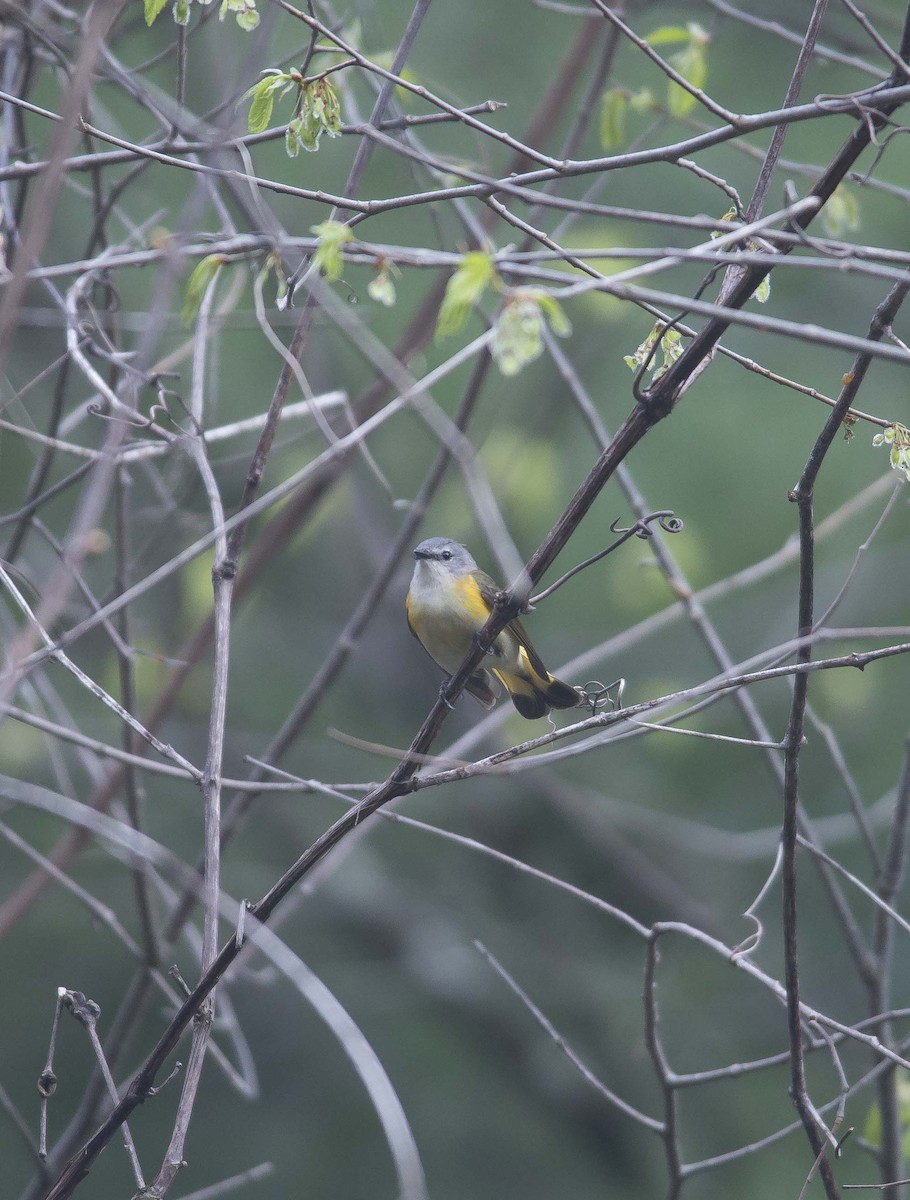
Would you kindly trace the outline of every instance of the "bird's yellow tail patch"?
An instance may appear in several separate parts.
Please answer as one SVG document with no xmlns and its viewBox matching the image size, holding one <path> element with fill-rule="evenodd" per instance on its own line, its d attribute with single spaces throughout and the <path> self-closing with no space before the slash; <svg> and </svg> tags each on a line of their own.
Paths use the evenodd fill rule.
<svg viewBox="0 0 910 1200">
<path fill-rule="evenodd" d="M 520 651 L 519 660 L 524 672 L 519 674 L 493 668 L 493 672 L 506 688 L 517 711 L 528 719 L 535 719 L 547 715 L 551 708 L 565 709 L 578 706 L 582 701 L 578 691 L 548 673 L 544 676 L 534 669 L 523 647 Z"/>
</svg>

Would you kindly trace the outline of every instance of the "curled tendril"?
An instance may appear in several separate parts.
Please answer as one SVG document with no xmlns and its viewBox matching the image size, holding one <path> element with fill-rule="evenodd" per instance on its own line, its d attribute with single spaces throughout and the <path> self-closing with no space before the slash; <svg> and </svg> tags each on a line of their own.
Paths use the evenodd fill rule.
<svg viewBox="0 0 910 1200">
<path fill-rule="evenodd" d="M 164 420 L 176 425 L 166 405 L 156 403 L 150 406 L 149 415 L 149 423 L 159 424 Z"/>
<path fill-rule="evenodd" d="M 583 703 L 590 709 L 592 716 L 597 714 L 598 710 L 609 706 L 616 710 L 622 708 L 622 699 L 625 688 L 625 678 L 620 678 L 607 685 L 595 680 L 589 681 L 582 686 Z M 614 688 L 616 689 L 615 700 L 611 693 Z"/>
<path fill-rule="evenodd" d="M 159 395 L 159 400 L 151 405 L 149 411 L 149 419 L 150 423 L 160 424 L 165 423 L 170 424 L 173 428 L 179 432 L 183 432 L 177 420 L 171 412 L 164 395 Z"/>
<path fill-rule="evenodd" d="M 171 412 L 169 399 L 173 401 L 182 411 L 184 419 L 188 419 L 192 427 L 190 431 L 194 436 L 200 436 L 202 432 L 197 422 L 187 408 L 182 396 L 177 391 L 165 387 L 159 378 L 155 385 L 158 400 L 150 406 L 150 423 L 163 421 L 170 424 L 179 434 L 184 435 L 188 432 L 181 424 L 176 415 Z"/>
<path fill-rule="evenodd" d="M 617 519 L 610 526 L 610 531 L 623 536 L 635 536 L 645 540 L 653 536 L 653 531 L 650 527 L 653 522 L 657 521 L 662 529 L 668 533 L 679 533 L 684 527 L 684 522 L 670 510 L 658 510 L 636 521 L 631 527 L 625 528 L 620 527 Z"/>
<path fill-rule="evenodd" d="M 122 412 L 112 413 L 104 411 L 104 406 L 97 402 L 92 402 L 87 405 L 86 411 L 92 416 L 112 422 L 118 422 L 129 426 L 133 428 L 142 429 L 148 428 L 152 423 L 151 418 L 145 418 L 138 414 L 131 416 Z"/>
<path fill-rule="evenodd" d="M 850 1126 L 839 1139 L 835 1148 L 835 1156 L 840 1157 L 842 1156 L 844 1144 L 855 1131 L 855 1127 Z"/>
<path fill-rule="evenodd" d="M 873 139 L 874 143 L 878 148 L 877 152 L 867 171 L 862 177 L 858 177 L 856 181 L 861 184 L 866 184 L 876 170 L 891 141 L 899 135 L 908 133 L 908 126 L 899 125 L 889 119 L 886 124 L 893 126 L 891 130 L 883 140 Z"/>
<path fill-rule="evenodd" d="M 610 531 L 619 535 L 618 539 L 608 547 L 573 568 L 543 591 L 531 597 L 524 611 L 530 611 L 535 604 L 549 596 L 577 573 L 608 555 L 633 536 L 646 539 L 652 536 L 651 523 L 657 521 L 666 533 L 677 533 L 684 527 L 682 519 L 678 518 L 671 510 L 658 510 L 639 519 L 630 527 L 626 529 L 618 527 L 618 518 L 610 526 Z"/>
</svg>

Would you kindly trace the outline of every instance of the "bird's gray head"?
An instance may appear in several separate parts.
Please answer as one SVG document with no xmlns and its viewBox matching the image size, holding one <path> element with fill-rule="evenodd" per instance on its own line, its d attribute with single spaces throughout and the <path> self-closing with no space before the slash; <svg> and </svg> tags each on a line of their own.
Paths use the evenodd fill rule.
<svg viewBox="0 0 910 1200">
<path fill-rule="evenodd" d="M 476 562 L 464 546 L 450 539 L 442 537 L 433 537 L 423 541 L 414 549 L 414 556 L 418 565 L 425 563 L 437 569 L 441 569 L 455 575 L 471 572 L 477 569 Z"/>
</svg>

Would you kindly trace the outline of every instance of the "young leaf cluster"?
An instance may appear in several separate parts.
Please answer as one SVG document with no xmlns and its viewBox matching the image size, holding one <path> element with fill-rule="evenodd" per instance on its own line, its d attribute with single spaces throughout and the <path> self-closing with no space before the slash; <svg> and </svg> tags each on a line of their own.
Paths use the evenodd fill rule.
<svg viewBox="0 0 910 1200">
<path fill-rule="evenodd" d="M 286 148 L 289 157 L 296 157 L 301 148 L 310 152 L 316 152 L 323 132 L 334 138 L 341 132 L 341 108 L 338 92 L 329 78 L 306 79 L 297 71 L 284 72 L 271 68 L 263 73 L 263 77 L 246 92 L 243 99 L 249 99 L 248 132 L 253 133 L 265 132 L 271 122 L 275 102 L 294 89 L 297 93 L 293 115 L 286 129 Z"/>
<path fill-rule="evenodd" d="M 203 258 L 193 270 L 188 280 L 181 314 L 184 325 L 190 325 L 196 316 L 198 312 L 207 288 L 226 261 L 222 255 L 212 254 Z"/>
<path fill-rule="evenodd" d="M 656 322 L 647 338 L 639 345 L 634 354 L 624 356 L 624 362 L 633 371 L 638 371 L 647 361 L 654 380 L 659 379 L 682 352 L 682 339 L 678 331 L 674 329 L 664 332 L 665 327 L 662 322 Z M 663 361 L 657 366 L 657 355 L 653 352 L 658 342 Z"/>
<path fill-rule="evenodd" d="M 841 183 L 835 190 L 822 210 L 820 215 L 825 232 L 833 238 L 842 238 L 846 233 L 856 231 L 860 224 L 860 206 L 855 192 Z"/>
<path fill-rule="evenodd" d="M 623 87 L 615 87 L 605 90 L 601 97 L 601 104 L 599 129 L 601 146 L 605 151 L 610 152 L 621 148 L 626 142 L 626 117 L 629 112 L 638 113 L 647 112 L 659 107 L 650 89 L 643 89 L 634 93 Z"/>
<path fill-rule="evenodd" d="M 258 27 L 260 19 L 255 0 L 222 0 L 218 18 L 223 21 L 229 13 L 233 13 L 240 28 L 249 33 Z M 168 0 L 144 0 L 144 12 L 146 24 L 150 27 L 167 5 Z M 174 21 L 183 27 L 189 23 L 191 0 L 175 0 L 173 7 Z M 211 0 L 197 0 L 200 4 L 207 5 Z"/>
<path fill-rule="evenodd" d="M 707 48 L 711 36 L 695 22 L 690 22 L 685 26 L 663 26 L 652 32 L 646 39 L 652 47 L 681 44 L 681 48 L 667 58 L 668 64 L 694 88 L 702 90 L 707 80 Z M 668 85 L 666 102 L 669 115 L 679 118 L 689 114 L 697 102 L 695 96 L 671 79 Z"/>
<path fill-rule="evenodd" d="M 376 266 L 376 274 L 367 286 L 368 294 L 373 300 L 382 305 L 390 308 L 395 305 L 397 298 L 396 286 L 392 275 L 400 274 L 395 265 L 384 259 L 380 259 Z"/>
<path fill-rule="evenodd" d="M 873 446 L 890 445 L 890 465 L 892 469 L 902 471 L 907 479 L 910 480 L 910 429 L 896 422 L 880 433 L 875 435 L 872 440 Z"/>
<path fill-rule="evenodd" d="M 289 123 L 286 132 L 286 147 L 289 157 L 297 157 L 300 147 L 309 152 L 317 151 L 323 132 L 332 137 L 339 136 L 341 129 L 341 107 L 337 92 L 330 79 L 324 78 L 306 83 L 301 89 L 296 114 Z"/>
<path fill-rule="evenodd" d="M 327 281 L 333 282 L 341 278 L 343 267 L 343 250 L 345 245 L 352 240 L 353 235 L 348 225 L 338 221 L 327 220 L 311 227 L 311 231 L 317 235 L 318 243 L 313 259 L 314 269 L 321 271 Z"/>
<path fill-rule="evenodd" d="M 494 326 L 491 353 L 503 375 L 512 376 L 541 355 L 544 348 L 543 336 L 545 321 L 556 336 L 565 337 L 571 335 L 571 325 L 559 303 L 549 294 L 538 289 L 517 289 L 507 296 Z"/>
<path fill-rule="evenodd" d="M 448 281 L 436 326 L 436 337 L 442 337 L 457 333 L 465 324 L 472 308 L 481 298 L 489 286 L 500 286 L 499 277 L 490 255 L 482 251 L 472 251 L 465 254 L 459 266 Z"/>
<path fill-rule="evenodd" d="M 752 298 L 763 304 L 769 300 L 771 292 L 770 274 L 767 274 L 762 280 L 752 294 Z M 730 222 L 741 219 L 741 213 L 731 207 L 720 219 L 725 222 Z M 747 245 L 747 250 L 756 252 L 763 249 L 757 241 L 750 240 Z M 715 231 L 709 235 L 713 241 L 723 235 L 719 231 Z"/>
</svg>

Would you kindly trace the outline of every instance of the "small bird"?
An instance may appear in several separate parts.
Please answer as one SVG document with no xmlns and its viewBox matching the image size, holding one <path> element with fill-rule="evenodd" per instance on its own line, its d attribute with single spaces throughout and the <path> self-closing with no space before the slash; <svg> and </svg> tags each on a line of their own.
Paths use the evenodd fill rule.
<svg viewBox="0 0 910 1200">
<path fill-rule="evenodd" d="M 444 537 L 432 537 L 420 543 L 414 551 L 416 564 L 406 601 L 408 627 L 438 665 L 451 676 L 456 672 L 472 646 L 475 638 L 489 617 L 499 590 L 492 579 L 477 567 L 475 560 L 463 545 Z M 465 689 L 487 708 L 492 707 L 500 690 L 489 671 L 505 686 L 517 711 L 528 720 L 546 716 L 552 708 L 569 709 L 583 702 L 580 692 L 550 675 L 517 618 L 509 622 L 495 640 L 490 652 L 497 664 L 488 670 L 479 667 L 469 678 Z"/>
</svg>

